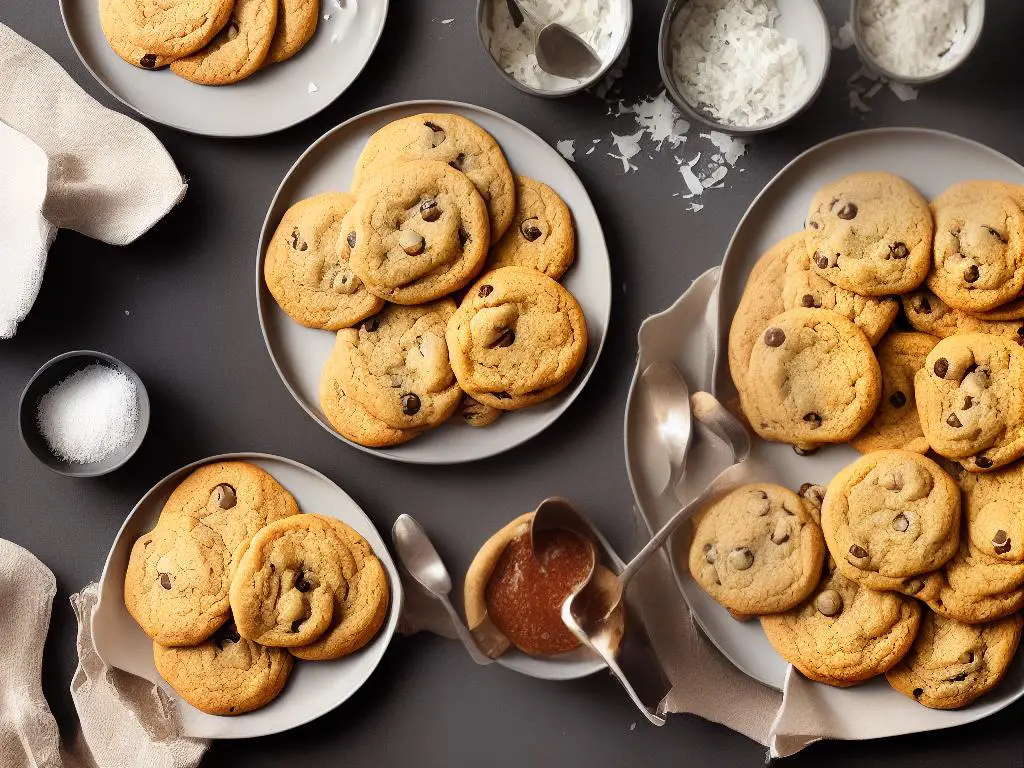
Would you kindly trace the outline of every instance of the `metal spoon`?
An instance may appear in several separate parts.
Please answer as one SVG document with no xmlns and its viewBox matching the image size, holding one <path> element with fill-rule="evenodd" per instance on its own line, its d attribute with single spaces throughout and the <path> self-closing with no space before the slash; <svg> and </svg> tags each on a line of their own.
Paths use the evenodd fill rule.
<svg viewBox="0 0 1024 768">
<path fill-rule="evenodd" d="M 441 558 L 423 528 L 414 518 L 407 514 L 401 514 L 392 527 L 392 538 L 399 558 L 411 576 L 444 606 L 460 639 L 471 657 L 477 664 L 484 665 L 491 664 L 494 660 L 483 653 L 477 646 L 470 632 L 456 611 L 448 596 L 452 588 L 451 578 Z"/>
<path fill-rule="evenodd" d="M 666 451 L 669 462 L 670 471 L 667 483 L 660 491 L 662 495 L 675 490 L 686 468 L 686 459 L 692 436 L 692 419 L 688 387 L 681 373 L 674 364 L 666 360 L 651 363 L 641 374 L 640 380 L 651 409 L 655 430 Z"/>
<path fill-rule="evenodd" d="M 519 28 L 525 25 L 534 38 L 534 45 L 538 66 L 549 74 L 570 79 L 584 79 L 595 73 L 601 66 L 601 60 L 593 49 L 574 32 L 562 24 L 541 19 L 532 8 L 527 10 L 525 6 L 516 0 L 505 0 L 515 28 Z"/>
</svg>

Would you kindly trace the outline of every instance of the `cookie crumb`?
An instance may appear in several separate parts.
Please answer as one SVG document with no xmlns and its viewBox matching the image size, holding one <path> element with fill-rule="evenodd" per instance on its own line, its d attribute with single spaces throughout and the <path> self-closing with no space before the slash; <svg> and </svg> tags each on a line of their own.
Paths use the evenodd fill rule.
<svg viewBox="0 0 1024 768">
<path fill-rule="evenodd" d="M 308 88 L 308 93 L 311 94 L 315 93 L 319 90 L 317 86 L 314 82 L 310 82 Z"/>
</svg>

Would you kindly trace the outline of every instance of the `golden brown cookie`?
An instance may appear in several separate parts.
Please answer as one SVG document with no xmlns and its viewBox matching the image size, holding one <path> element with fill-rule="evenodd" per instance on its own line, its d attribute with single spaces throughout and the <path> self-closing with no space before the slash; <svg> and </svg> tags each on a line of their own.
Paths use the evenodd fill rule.
<svg viewBox="0 0 1024 768">
<path fill-rule="evenodd" d="M 283 689 L 291 673 L 294 661 L 286 650 L 265 647 L 240 637 L 230 621 L 220 628 L 211 638 L 196 646 L 169 648 L 154 643 L 153 652 L 156 668 L 163 679 L 187 702 L 201 711 L 214 715 L 239 715 L 261 708 L 276 698 Z"/>
<path fill-rule="evenodd" d="M 958 552 L 943 568 L 938 589 L 925 600 L 935 613 L 961 622 L 975 624 L 999 619 L 1017 612 L 1024 607 L 1024 564 L 1007 562 L 986 555 L 979 551 L 970 543 L 970 523 L 965 523 Z"/>
<path fill-rule="evenodd" d="M 1024 619 L 1018 615 L 989 624 L 968 625 L 928 613 L 922 621 L 919 635 L 901 663 L 885 674 L 893 688 L 927 707 L 939 709 L 955 709 L 966 706 L 998 685 L 1009 667 L 1020 641 Z"/>
<path fill-rule="evenodd" d="M 235 0 L 117 0 L 106 7 L 116 16 L 115 27 L 124 30 L 132 44 L 148 53 L 175 59 L 195 52 L 207 45 L 229 21 Z"/>
<path fill-rule="evenodd" d="M 158 69 L 166 66 L 174 60 L 175 56 L 161 56 L 139 47 L 133 40 L 130 34 L 130 26 L 127 21 L 127 0 L 99 0 L 99 16 L 102 30 L 112 50 L 126 62 L 143 69 Z"/>
<path fill-rule="evenodd" d="M 321 2 L 317 0 L 278 0 L 279 4 L 277 25 L 269 51 L 266 59 L 267 63 L 283 62 L 297 54 L 311 39 L 317 28 Z"/>
<path fill-rule="evenodd" d="M 992 317 L 975 316 L 952 308 L 928 290 L 922 289 L 906 295 L 902 297 L 904 312 L 909 322 L 916 330 L 941 338 L 947 338 L 952 335 L 968 333 L 988 333 L 1005 336 L 1024 344 L 1024 322 Z"/>
<path fill-rule="evenodd" d="M 234 9 L 226 25 L 210 43 L 199 51 L 176 60 L 171 65 L 171 72 L 192 82 L 205 85 L 226 85 L 241 81 L 259 69 L 267 55 L 277 22 L 278 0 L 235 0 Z"/>
<path fill-rule="evenodd" d="M 513 265 L 531 267 L 557 280 L 565 273 L 575 258 L 575 234 L 571 213 L 562 199 L 550 186 L 524 176 L 516 176 L 516 211 L 511 225 L 499 241 L 492 246 L 489 262 L 490 269 Z"/>
<path fill-rule="evenodd" d="M 494 423 L 501 415 L 503 411 L 476 401 L 469 394 L 464 394 L 459 407 L 451 418 L 465 424 L 475 427 L 485 427 Z"/>
</svg>

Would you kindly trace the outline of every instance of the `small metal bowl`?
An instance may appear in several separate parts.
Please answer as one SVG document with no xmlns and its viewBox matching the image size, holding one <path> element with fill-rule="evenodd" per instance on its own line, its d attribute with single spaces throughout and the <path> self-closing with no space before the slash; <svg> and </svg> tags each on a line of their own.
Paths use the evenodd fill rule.
<svg viewBox="0 0 1024 768">
<path fill-rule="evenodd" d="M 112 356 L 100 352 L 85 350 L 77 350 L 62 354 L 45 363 L 30 379 L 21 396 L 19 407 L 19 429 L 22 440 L 36 458 L 48 468 L 61 475 L 72 477 L 95 477 L 113 472 L 127 462 L 143 442 L 150 421 L 150 403 L 146 389 L 142 381 L 132 369 Z M 39 400 L 53 387 L 71 375 L 94 364 L 104 365 L 122 372 L 134 381 L 138 397 L 139 423 L 135 436 L 127 445 L 101 461 L 85 464 L 73 464 L 64 461 L 53 454 L 39 430 L 37 416 Z"/>
<path fill-rule="evenodd" d="M 799 104 L 791 110 L 769 121 L 751 126 L 737 126 L 721 122 L 709 114 L 701 106 L 692 104 L 684 97 L 677 84 L 673 72 L 672 25 L 677 13 L 691 0 L 671 0 L 662 18 L 659 37 L 658 56 L 662 81 L 670 98 L 685 114 L 717 131 L 735 136 L 747 136 L 763 133 L 777 129 L 805 110 L 816 99 L 824 84 L 831 56 L 831 36 L 827 20 L 817 0 L 776 0 L 780 13 L 776 28 L 788 37 L 794 38 L 800 43 L 808 76 L 807 82 L 800 94 Z"/>
<path fill-rule="evenodd" d="M 854 43 L 861 58 L 869 67 L 890 80 L 914 86 L 927 84 L 940 80 L 961 66 L 972 53 L 980 37 L 983 26 L 985 5 L 985 0 L 974 0 L 967 8 L 965 37 L 959 46 L 949 51 L 948 66 L 940 71 L 926 75 L 918 76 L 902 75 L 888 69 L 878 61 L 868 48 L 863 38 L 863 32 L 859 10 L 864 0 L 850 0 L 850 19 Z"/>
<path fill-rule="evenodd" d="M 553 99 L 565 97 L 582 91 L 600 82 L 620 57 L 629 39 L 633 15 L 633 0 L 613 0 L 620 4 L 622 15 L 622 28 L 620 35 L 610 56 L 603 60 L 601 67 L 591 76 L 561 89 L 535 88 L 519 81 L 503 69 L 491 53 L 490 44 L 490 34 L 489 11 L 492 5 L 496 3 L 504 4 L 506 0 L 477 0 L 477 12 L 476 17 L 479 38 L 488 58 L 505 79 L 518 89 L 530 95 Z"/>
</svg>

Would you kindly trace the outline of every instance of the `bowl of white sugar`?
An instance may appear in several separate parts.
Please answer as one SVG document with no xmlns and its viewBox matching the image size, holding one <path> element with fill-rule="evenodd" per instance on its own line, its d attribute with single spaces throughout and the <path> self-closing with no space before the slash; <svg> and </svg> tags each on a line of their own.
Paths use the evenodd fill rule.
<svg viewBox="0 0 1024 768">
<path fill-rule="evenodd" d="M 912 85 L 920 85 L 933 82 L 947 75 L 964 63 L 976 46 L 983 27 L 984 0 L 851 0 L 851 25 L 854 41 L 861 57 L 870 67 L 889 79 Z"/>
<path fill-rule="evenodd" d="M 828 22 L 817 0 L 675 0 L 669 3 L 662 20 L 659 43 L 659 59 L 662 78 L 668 95 L 684 113 L 720 132 L 737 135 L 757 134 L 779 128 L 809 106 L 821 91 L 830 61 L 831 39 Z"/>
<path fill-rule="evenodd" d="M 48 468 L 64 476 L 93 477 L 109 473 L 123 465 L 139 449 L 148 428 L 150 412 L 148 395 L 142 381 L 132 369 L 112 356 L 100 352 L 81 350 L 60 355 L 45 363 L 30 379 L 21 397 L 19 426 L 22 439 L 31 452 Z"/>
</svg>

